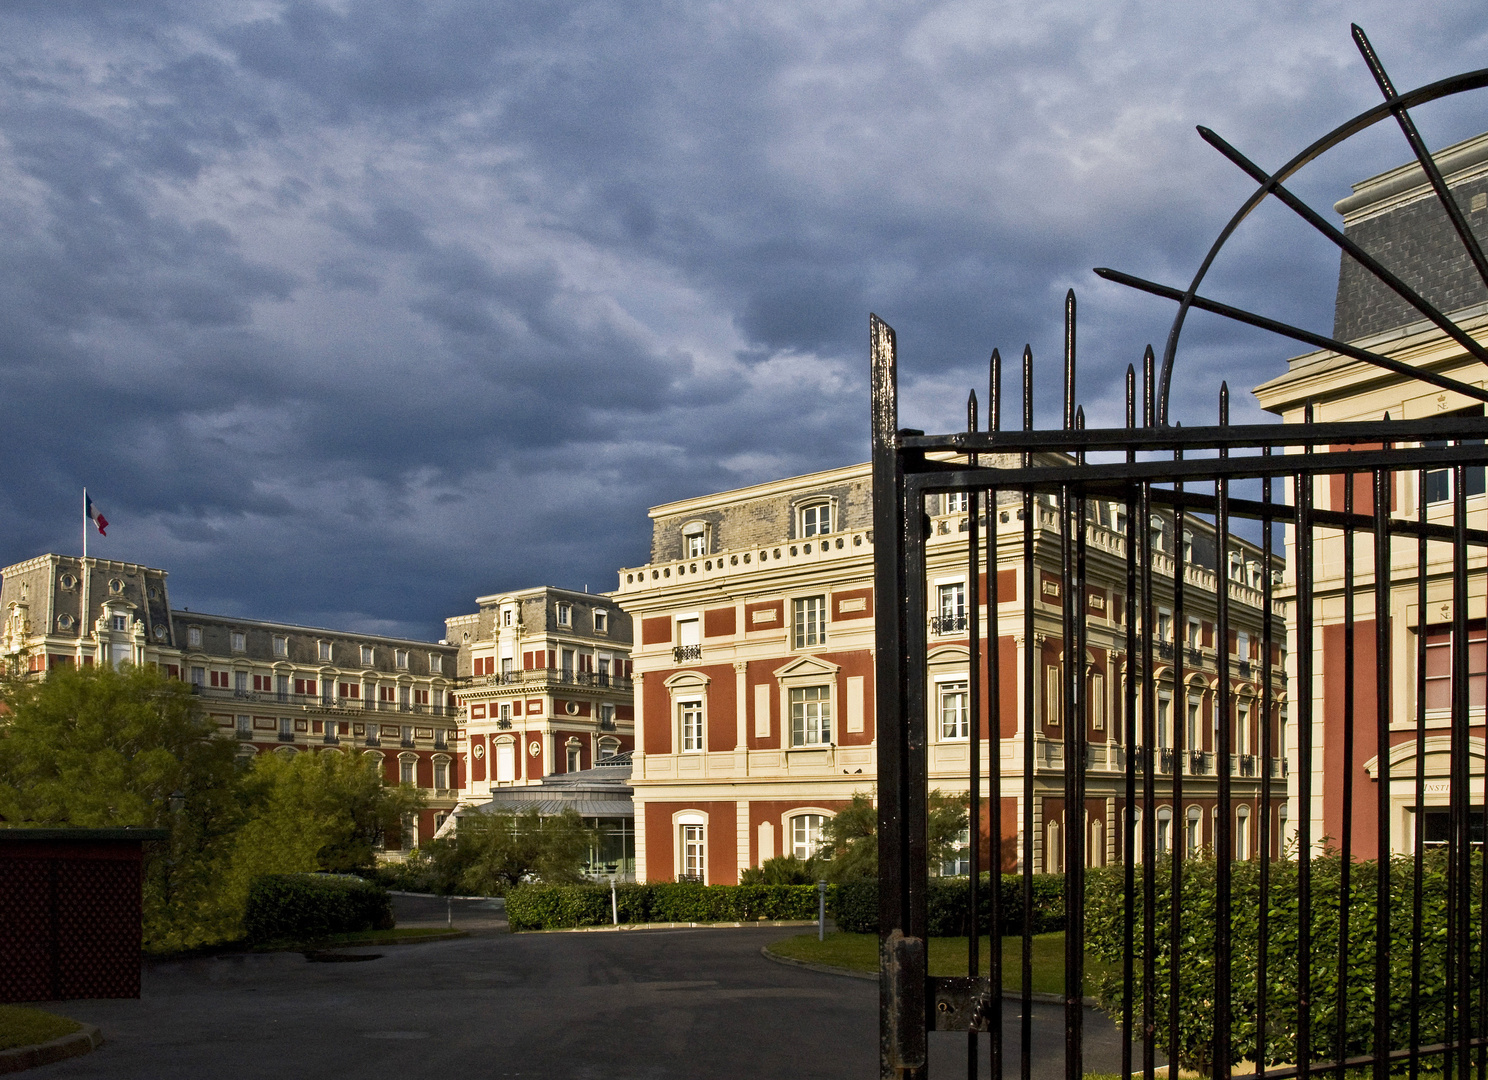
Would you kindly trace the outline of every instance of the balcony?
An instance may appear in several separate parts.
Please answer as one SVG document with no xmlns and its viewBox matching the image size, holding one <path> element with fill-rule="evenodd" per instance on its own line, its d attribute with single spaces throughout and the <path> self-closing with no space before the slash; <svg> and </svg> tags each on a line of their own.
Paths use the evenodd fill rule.
<svg viewBox="0 0 1488 1080">
<path fill-rule="evenodd" d="M 614 732 L 617 726 L 614 719 L 601 717 L 598 722 L 598 730 L 602 732 Z"/>
<path fill-rule="evenodd" d="M 684 645 L 673 647 L 674 662 L 679 663 L 694 661 L 700 661 L 702 657 L 701 645 Z"/>
<path fill-rule="evenodd" d="M 295 735 L 293 732 L 279 731 L 277 737 L 279 742 L 295 742 Z"/>
<path fill-rule="evenodd" d="M 1210 770 L 1208 754 L 1202 751 L 1189 751 L 1189 772 L 1194 775 L 1203 775 L 1208 774 Z"/>
<path fill-rule="evenodd" d="M 235 733 L 237 741 L 249 741 L 253 739 L 253 734 L 251 730 L 237 730 Z"/>
<path fill-rule="evenodd" d="M 536 684 L 549 684 L 616 689 L 628 691 L 632 688 L 632 680 L 619 675 L 549 668 L 538 668 L 487 675 L 463 677 L 455 681 L 456 690 L 477 689 L 487 687 L 514 686 Z M 428 710 L 435 715 L 445 714 L 441 706 L 414 707 Z"/>
<path fill-rule="evenodd" d="M 1173 660 L 1174 656 L 1174 647 L 1171 642 L 1159 641 L 1154 644 L 1159 659 L 1169 661 Z"/>
<path fill-rule="evenodd" d="M 947 635 L 967 632 L 968 626 L 968 617 L 965 613 L 957 614 L 943 615 L 932 617 L 930 621 L 930 630 L 932 635 Z"/>
<path fill-rule="evenodd" d="M 1168 748 L 1159 748 L 1158 772 L 1169 774 L 1174 773 L 1174 752 Z"/>
<path fill-rule="evenodd" d="M 1239 775 L 1246 777 L 1252 777 L 1256 775 L 1256 759 L 1254 755 L 1244 754 L 1239 756 Z"/>
<path fill-rule="evenodd" d="M 368 732 L 363 741 L 363 745 L 371 747 L 376 747 L 381 745 L 380 738 L 376 734 Z"/>
</svg>

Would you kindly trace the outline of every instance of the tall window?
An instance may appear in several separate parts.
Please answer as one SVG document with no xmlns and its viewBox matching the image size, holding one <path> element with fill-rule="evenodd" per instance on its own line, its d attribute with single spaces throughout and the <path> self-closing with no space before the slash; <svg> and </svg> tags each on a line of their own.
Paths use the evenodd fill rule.
<svg viewBox="0 0 1488 1080">
<path fill-rule="evenodd" d="M 1063 716 L 1063 706 L 1062 665 L 1048 665 L 1045 669 L 1045 715 L 1047 724 L 1051 726 L 1060 726 Z"/>
<path fill-rule="evenodd" d="M 434 787 L 437 789 L 448 789 L 450 786 L 448 782 L 448 762 L 443 760 L 436 760 L 434 763 Z"/>
<path fill-rule="evenodd" d="M 1166 696 L 1159 696 L 1157 703 L 1156 716 L 1156 734 L 1159 748 L 1165 749 L 1171 746 L 1171 698 Z"/>
<path fill-rule="evenodd" d="M 580 746 L 576 745 L 570 745 L 566 747 L 566 763 L 568 772 L 575 772 L 580 770 Z"/>
<path fill-rule="evenodd" d="M 970 828 L 961 829 L 956 839 L 956 847 L 949 857 L 941 863 L 940 871 L 942 876 L 966 876 L 970 874 Z"/>
<path fill-rule="evenodd" d="M 1237 705 L 1236 716 L 1235 753 L 1244 755 L 1252 753 L 1251 747 L 1250 722 L 1250 705 L 1242 703 Z"/>
<path fill-rule="evenodd" d="M 1190 808 L 1186 819 L 1185 842 L 1187 854 L 1192 856 L 1197 854 L 1202 841 L 1201 832 L 1201 812 L 1196 808 Z"/>
<path fill-rule="evenodd" d="M 608 627 L 608 612 L 603 609 L 596 609 L 593 614 L 594 626 L 595 633 L 607 633 Z"/>
<path fill-rule="evenodd" d="M 318 641 L 318 656 L 321 661 L 330 661 L 332 658 L 332 644 L 328 641 Z"/>
<path fill-rule="evenodd" d="M 407 669 L 409 665 L 409 653 L 407 649 L 397 649 L 395 652 L 395 663 L 397 668 L 402 669 Z"/>
<path fill-rule="evenodd" d="M 799 514 L 800 536 L 804 538 L 832 532 L 830 503 L 823 502 L 808 505 L 801 508 Z"/>
<path fill-rule="evenodd" d="M 360 648 L 361 664 L 365 666 L 371 666 L 374 662 L 374 647 L 369 645 L 362 645 Z"/>
<path fill-rule="evenodd" d="M 704 839 L 705 826 L 696 824 L 682 825 L 682 875 L 693 880 L 704 881 L 706 872 L 706 861 Z"/>
<path fill-rule="evenodd" d="M 703 704 L 701 700 L 679 701 L 678 706 L 681 751 L 686 752 L 701 751 L 703 747 Z"/>
<path fill-rule="evenodd" d="M 442 674 L 442 662 L 443 658 L 442 654 L 434 653 L 429 653 L 429 669 L 432 674 Z M 510 660 L 504 661 L 504 670 L 509 669 Z"/>
<path fill-rule="evenodd" d="M 571 604 L 559 602 L 556 609 L 558 626 L 570 626 L 572 621 L 571 611 L 572 612 Z"/>
<path fill-rule="evenodd" d="M 1242 662 L 1248 661 L 1250 657 L 1250 639 L 1248 633 L 1242 631 L 1237 633 L 1236 644 L 1237 659 Z"/>
<path fill-rule="evenodd" d="M 1164 642 L 1172 640 L 1172 618 L 1171 613 L 1159 608 L 1156 621 L 1157 639 Z"/>
<path fill-rule="evenodd" d="M 206 682 L 206 668 L 199 666 L 193 666 L 190 670 L 191 681 L 193 685 L 199 688 L 204 686 Z"/>
<path fill-rule="evenodd" d="M 964 583 L 958 582 L 938 585 L 936 590 L 937 614 L 933 627 L 934 633 L 943 634 L 965 631 L 967 627 L 966 590 Z"/>
<path fill-rule="evenodd" d="M 969 493 L 965 492 L 948 493 L 943 496 L 943 512 L 946 514 L 963 513 L 967 512 L 969 501 Z"/>
<path fill-rule="evenodd" d="M 1202 701 L 1200 697 L 1195 696 L 1188 699 L 1185 732 L 1185 751 L 1197 751 L 1202 749 L 1201 738 L 1200 719 L 1202 708 Z"/>
<path fill-rule="evenodd" d="M 685 537 L 685 553 L 688 558 L 700 557 L 706 554 L 706 534 L 702 532 L 696 532 Z"/>
<path fill-rule="evenodd" d="M 1249 828 L 1250 822 L 1249 811 L 1247 807 L 1242 806 L 1237 809 L 1237 814 L 1233 842 L 1233 853 L 1236 860 L 1244 861 L 1250 859 L 1249 840 Z"/>
<path fill-rule="evenodd" d="M 250 716 L 244 715 L 236 715 L 236 728 L 237 734 L 241 737 L 246 738 L 251 736 L 251 720 Z"/>
<path fill-rule="evenodd" d="M 234 691 L 240 695 L 248 693 L 248 673 L 244 671 L 236 671 L 234 674 Z"/>
<path fill-rule="evenodd" d="M 1451 469 L 1429 471 L 1426 476 L 1425 498 L 1428 503 L 1448 502 L 1453 498 Z M 1488 489 L 1488 470 L 1481 466 L 1476 466 L 1465 469 L 1465 496 L 1483 495 Z M 1457 445 L 1482 445 L 1482 440 L 1463 440 Z M 1426 442 L 1427 447 L 1443 447 L 1448 444 L 1444 442 Z"/>
<path fill-rule="evenodd" d="M 825 816 L 817 814 L 806 814 L 797 816 L 791 819 L 792 853 L 796 858 L 804 860 L 813 858 L 822 845 L 822 836 Z"/>
<path fill-rule="evenodd" d="M 288 653 L 288 641 L 287 636 L 273 636 L 273 647 L 274 655 L 281 657 L 287 657 Z"/>
<path fill-rule="evenodd" d="M 947 740 L 968 738 L 970 731 L 967 682 L 940 683 L 940 696 L 941 738 Z"/>
<path fill-rule="evenodd" d="M 1095 672 L 1089 676 L 1089 695 L 1087 705 L 1092 729 L 1096 731 L 1104 731 L 1106 716 L 1106 694 L 1103 673 Z"/>
<path fill-rule="evenodd" d="M 794 601 L 794 647 L 798 649 L 820 645 L 825 642 L 826 608 L 825 596 L 817 596 L 798 598 Z"/>
<path fill-rule="evenodd" d="M 1156 853 L 1159 858 L 1171 849 L 1172 838 L 1171 834 L 1172 822 L 1172 814 L 1171 809 L 1164 807 L 1158 811 L 1156 835 Z"/>
<path fill-rule="evenodd" d="M 830 687 L 826 686 L 792 687 L 789 692 L 793 746 L 812 746 L 829 744 L 832 738 L 831 720 Z"/>
<path fill-rule="evenodd" d="M 415 760 L 407 757 L 400 759 L 400 782 L 407 784 L 413 784 L 415 779 Z"/>
<path fill-rule="evenodd" d="M 502 610 L 502 625 L 508 627 L 513 625 L 513 609 L 509 607 Z"/>
<path fill-rule="evenodd" d="M 230 636 L 231 649 L 235 652 L 242 652 L 246 650 L 246 635 L 242 632 L 232 632 Z"/>
<path fill-rule="evenodd" d="M 192 647 L 200 647 L 202 643 L 202 635 L 201 628 L 193 626 L 188 628 L 187 637 L 188 645 Z"/>
<path fill-rule="evenodd" d="M 1452 685 L 1452 632 L 1448 630 L 1428 632 L 1426 652 L 1425 704 L 1428 709 L 1450 709 Z M 1488 634 L 1482 626 L 1469 628 L 1468 641 L 1468 690 L 1470 707 L 1474 709 L 1482 708 L 1488 695 Z"/>
</svg>

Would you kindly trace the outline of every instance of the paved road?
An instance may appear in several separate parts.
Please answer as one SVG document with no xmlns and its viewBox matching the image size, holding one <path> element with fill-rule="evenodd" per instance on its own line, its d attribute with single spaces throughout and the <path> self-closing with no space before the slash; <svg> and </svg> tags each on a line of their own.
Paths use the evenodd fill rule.
<svg viewBox="0 0 1488 1080">
<path fill-rule="evenodd" d="M 346 951 L 347 955 L 378 956 L 365 962 L 314 962 L 297 953 L 228 956 L 149 965 L 140 1000 L 70 1002 L 57 1010 L 100 1026 L 108 1043 L 96 1053 L 37 1070 L 40 1077 L 104 1077 L 117 1080 L 388 1076 L 403 1080 L 456 1076 L 647 1080 L 670 1078 L 874 1077 L 877 1073 L 876 984 L 771 963 L 758 954 L 761 946 L 798 930 L 752 928 L 524 935 L 478 930 L 470 939 Z M 1036 1077 L 1062 1078 L 1063 1028 L 1058 1007 L 1035 1007 Z M 1088 1014 L 1087 1069 L 1112 1072 L 1119 1063 L 1115 1031 L 1103 1018 Z M 937 1077 L 964 1075 L 965 1035 L 932 1035 L 932 1069 Z M 467 919 L 491 919 L 492 911 L 472 906 Z M 1016 1033 L 1016 1003 L 1008 1003 L 1010 1032 Z"/>
</svg>

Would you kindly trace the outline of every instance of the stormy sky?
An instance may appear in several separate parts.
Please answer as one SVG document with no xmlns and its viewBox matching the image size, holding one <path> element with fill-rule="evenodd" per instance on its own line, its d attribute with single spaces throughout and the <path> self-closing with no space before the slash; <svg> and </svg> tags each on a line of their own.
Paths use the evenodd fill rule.
<svg viewBox="0 0 1488 1080">
<path fill-rule="evenodd" d="M 1062 294 L 1080 296 L 1081 397 L 1094 423 L 1118 421 L 1124 366 L 1166 335 L 1172 306 L 1094 279 L 1097 264 L 1183 284 L 1249 185 L 1192 130 L 1205 123 L 1267 167 L 1379 99 L 1348 33 L 1360 21 L 1402 88 L 1485 65 L 1488 22 L 1478 4 L 999 2 L 505 3 L 498 0 L 335 0 L 328 2 L 8 2 L 0 12 L 0 317 L 1 561 L 80 548 L 83 485 L 114 524 L 89 552 L 169 569 L 174 603 L 201 610 L 432 638 L 479 594 L 542 583 L 613 590 L 617 568 L 646 561 L 649 505 L 867 458 L 867 313 L 875 310 L 899 331 L 904 423 L 938 431 L 954 426 L 993 346 L 1014 357 L 1030 341 L 1039 360 L 1038 419 L 1054 423 Z M 1278 206 L 1247 222 L 1212 274 L 1209 293 L 1328 333 L 1338 254 Z M 1183 339 L 1173 418 L 1211 419 L 1220 378 L 1243 390 L 1283 370 L 1288 343 L 1198 315 Z M 1398 129 L 1378 127 L 1307 170 L 1294 188 L 1325 209 L 1355 180 L 1406 161 Z M 1434 148 L 1488 129 L 1482 94 L 1423 109 L 1418 120 Z M 1236 419 L 1258 415 L 1241 393 Z"/>
</svg>

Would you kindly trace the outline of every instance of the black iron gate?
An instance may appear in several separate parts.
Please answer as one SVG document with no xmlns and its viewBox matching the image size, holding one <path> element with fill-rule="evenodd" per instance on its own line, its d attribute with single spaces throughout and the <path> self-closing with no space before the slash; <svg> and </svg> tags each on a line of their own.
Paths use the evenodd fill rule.
<svg viewBox="0 0 1488 1080">
<path fill-rule="evenodd" d="M 1061 426 L 1033 429 L 1033 356 L 1022 354 L 1022 424 L 1004 426 L 1002 360 L 992 354 L 985 426 L 972 393 L 965 431 L 936 436 L 898 426 L 895 333 L 871 319 L 875 560 L 880 842 L 881 1075 L 925 1076 L 930 1032 L 965 1032 L 968 1076 L 1033 1073 L 1034 912 L 1051 874 L 1063 875 L 1065 1076 L 1082 1077 L 1087 991 L 1122 1028 L 1121 1074 L 1180 1068 L 1229 1077 L 1237 1068 L 1277 1079 L 1315 1074 L 1488 1074 L 1483 1037 L 1488 1031 L 1488 876 L 1482 872 L 1488 687 L 1488 511 L 1481 502 L 1488 424 L 1480 406 L 1426 419 L 1296 423 L 1231 427 L 1225 386 L 1214 426 L 1170 427 L 1166 402 L 1179 332 L 1189 307 L 1218 312 L 1480 403 L 1488 398 L 1480 385 L 1203 299 L 1197 286 L 1234 226 L 1268 195 L 1283 200 L 1406 300 L 1464 353 L 1488 363 L 1488 350 L 1286 192 L 1284 179 L 1330 147 L 1382 118 L 1399 122 L 1487 287 L 1488 263 L 1413 127 L 1406 107 L 1488 84 L 1485 70 L 1397 95 L 1358 28 L 1354 30 L 1386 99 L 1268 176 L 1211 133 L 1205 135 L 1259 182 L 1186 293 L 1104 270 L 1103 275 L 1182 302 L 1160 371 L 1153 351 L 1127 373 L 1125 426 L 1087 430 L 1076 392 L 1075 299 L 1067 297 Z M 968 817 L 966 974 L 932 976 L 927 963 L 931 888 L 926 802 L 932 785 L 965 785 Z"/>
</svg>

